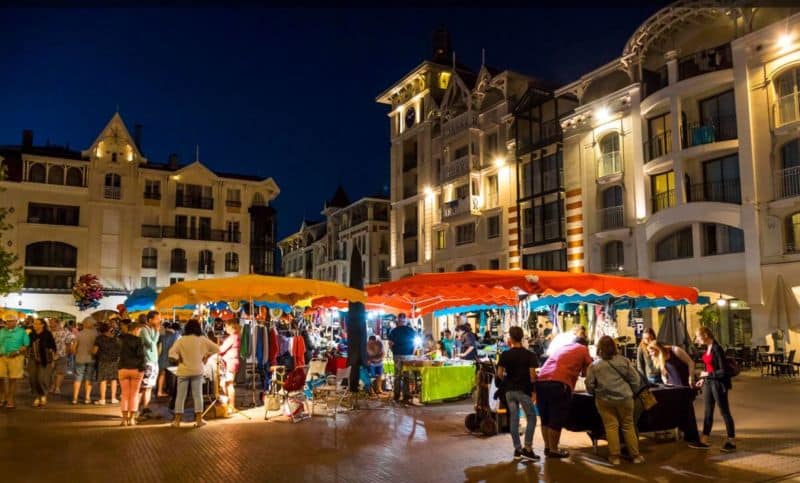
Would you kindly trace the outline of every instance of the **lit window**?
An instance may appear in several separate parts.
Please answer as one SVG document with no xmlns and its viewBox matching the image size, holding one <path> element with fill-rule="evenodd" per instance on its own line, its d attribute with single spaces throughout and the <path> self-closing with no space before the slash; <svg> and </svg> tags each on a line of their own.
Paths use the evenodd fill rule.
<svg viewBox="0 0 800 483">
<path fill-rule="evenodd" d="M 438 82 L 440 90 L 441 89 L 447 89 L 449 85 L 449 82 L 451 77 L 451 73 L 449 72 L 440 72 Z"/>
</svg>

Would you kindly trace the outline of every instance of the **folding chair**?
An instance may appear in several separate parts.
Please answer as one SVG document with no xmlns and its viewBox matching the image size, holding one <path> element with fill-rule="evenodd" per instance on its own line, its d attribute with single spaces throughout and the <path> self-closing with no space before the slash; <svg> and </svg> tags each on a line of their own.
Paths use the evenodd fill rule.
<svg viewBox="0 0 800 483">
<path fill-rule="evenodd" d="M 326 404 L 328 415 L 332 415 L 335 419 L 337 414 L 342 406 L 344 401 L 350 394 L 348 385 L 346 383 L 349 381 L 351 370 L 349 366 L 343 369 L 338 369 L 335 376 L 328 376 L 326 384 L 318 387 L 314 390 L 314 399 L 319 401 L 324 400 Z M 331 406 L 334 409 L 331 411 Z"/>
</svg>

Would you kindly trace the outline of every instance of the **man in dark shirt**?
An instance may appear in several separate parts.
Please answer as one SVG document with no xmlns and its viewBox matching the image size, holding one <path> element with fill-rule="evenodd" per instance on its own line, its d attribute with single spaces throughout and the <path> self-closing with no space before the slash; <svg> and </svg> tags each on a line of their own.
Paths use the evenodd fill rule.
<svg viewBox="0 0 800 483">
<path fill-rule="evenodd" d="M 389 334 L 389 345 L 393 354 L 395 374 L 393 388 L 393 396 L 395 401 L 399 401 L 401 388 L 402 386 L 403 397 L 404 401 L 409 401 L 411 398 L 407 384 L 402 383 L 403 362 L 414 354 L 416 332 L 410 327 L 406 325 L 406 319 L 405 314 L 400 314 L 397 321 L 397 325 Z"/>
<path fill-rule="evenodd" d="M 465 360 L 475 361 L 478 359 L 477 336 L 473 333 L 469 324 L 464 324 L 462 334 L 462 350 L 460 357 Z"/>
<path fill-rule="evenodd" d="M 536 416 L 534 408 L 535 401 L 534 384 L 536 380 L 536 369 L 538 362 L 536 355 L 522 346 L 523 331 L 519 326 L 512 326 L 509 331 L 508 343 L 511 348 L 501 354 L 498 365 L 497 376 L 502 382 L 507 402 L 511 435 L 514 446 L 514 458 L 535 461 L 541 459 L 532 451 L 532 444 L 536 421 Z M 522 406 L 527 419 L 524 447 L 520 444 L 519 429 L 519 410 Z"/>
</svg>

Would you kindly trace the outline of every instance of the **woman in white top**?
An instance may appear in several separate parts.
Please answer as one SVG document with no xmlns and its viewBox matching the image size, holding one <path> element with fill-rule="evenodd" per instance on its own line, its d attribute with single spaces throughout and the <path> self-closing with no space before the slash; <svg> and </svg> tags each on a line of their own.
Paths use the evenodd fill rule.
<svg viewBox="0 0 800 483">
<path fill-rule="evenodd" d="M 204 366 L 209 357 L 219 352 L 219 346 L 203 335 L 199 322 L 193 319 L 186 324 L 184 331 L 184 336 L 177 340 L 169 350 L 169 358 L 178 360 L 179 364 L 177 370 L 178 383 L 174 415 L 173 427 L 180 427 L 181 420 L 183 415 L 185 402 L 189 386 L 191 385 L 195 416 L 195 428 L 205 425 L 202 416 L 203 409 L 202 394 L 202 387 Z"/>
</svg>

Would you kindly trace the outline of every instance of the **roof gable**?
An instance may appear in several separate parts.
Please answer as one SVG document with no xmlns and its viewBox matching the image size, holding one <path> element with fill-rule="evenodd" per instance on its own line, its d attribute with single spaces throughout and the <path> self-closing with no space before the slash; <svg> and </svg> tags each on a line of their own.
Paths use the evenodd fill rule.
<svg viewBox="0 0 800 483">
<path fill-rule="evenodd" d="M 144 158 L 138 148 L 120 115 L 117 111 L 99 134 L 90 147 L 83 151 L 83 156 L 89 156 L 96 155 L 98 147 L 103 143 L 120 146 L 128 145 L 133 152 L 135 160 L 143 160 Z"/>
</svg>

